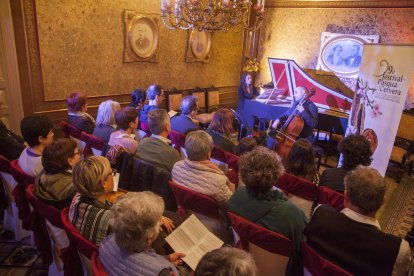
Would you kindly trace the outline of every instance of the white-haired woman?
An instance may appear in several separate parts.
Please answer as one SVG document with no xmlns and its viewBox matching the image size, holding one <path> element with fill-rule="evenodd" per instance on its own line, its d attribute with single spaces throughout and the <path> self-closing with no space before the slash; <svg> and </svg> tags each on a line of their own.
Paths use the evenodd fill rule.
<svg viewBox="0 0 414 276">
<path fill-rule="evenodd" d="M 114 185 L 114 181 L 113 177 L 114 173 L 107 158 L 100 156 L 93 156 L 80 161 L 76 164 L 73 170 L 73 180 L 77 193 L 72 200 L 69 210 L 69 219 L 85 238 L 97 245 L 110 233 L 109 223 L 108 219 L 109 211 L 112 205 L 111 198 Z M 173 221 L 163 216 L 163 225 L 169 233 L 174 227 Z"/>
<path fill-rule="evenodd" d="M 100 259 L 107 272 L 111 275 L 123 275 L 127 276 L 132 275 L 178 275 L 178 271 L 174 266 L 182 263 L 181 257 L 186 256 L 181 253 L 175 253 L 165 256 L 159 255 L 150 247 L 160 233 L 160 226 L 163 220 L 164 204 L 162 198 L 149 191 L 145 192 L 133 192 L 123 195 L 112 207 L 109 213 L 109 223 L 113 233 L 101 242 L 99 249 Z"/>
<path fill-rule="evenodd" d="M 103 102 L 99 105 L 98 112 L 96 120 L 96 126 L 93 132 L 93 135 L 101 139 L 106 143 L 108 143 L 110 136 L 116 129 L 115 117 L 115 112 L 121 109 L 119 102 L 108 100 Z"/>
<path fill-rule="evenodd" d="M 235 187 L 224 173 L 218 166 L 209 160 L 213 146 L 213 139 L 207 132 L 200 130 L 188 133 L 185 142 L 185 147 L 187 155 L 187 159 L 177 162 L 174 166 L 172 172 L 172 177 L 177 183 L 195 191 L 212 197 L 217 201 L 224 204 L 230 198 L 234 191 Z"/>
</svg>

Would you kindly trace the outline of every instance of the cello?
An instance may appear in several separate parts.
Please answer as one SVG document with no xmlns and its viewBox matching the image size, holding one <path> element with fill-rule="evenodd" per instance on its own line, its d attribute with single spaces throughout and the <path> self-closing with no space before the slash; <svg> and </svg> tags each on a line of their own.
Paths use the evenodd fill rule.
<svg viewBox="0 0 414 276">
<path fill-rule="evenodd" d="M 304 121 L 302 117 L 297 114 L 297 109 L 295 109 L 290 115 L 280 129 L 276 130 L 276 134 L 275 138 L 276 142 L 272 150 L 276 151 L 280 155 L 283 160 L 285 160 L 298 136 L 299 136 L 304 126 Z M 317 92 L 314 88 L 311 88 L 309 93 L 300 101 L 298 105 L 302 105 L 311 97 Z"/>
</svg>

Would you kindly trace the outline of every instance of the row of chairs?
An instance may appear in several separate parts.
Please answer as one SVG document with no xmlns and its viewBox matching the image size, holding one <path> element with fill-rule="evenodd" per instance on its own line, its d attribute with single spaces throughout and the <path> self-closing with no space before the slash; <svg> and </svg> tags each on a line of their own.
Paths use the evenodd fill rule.
<svg viewBox="0 0 414 276">
<path fill-rule="evenodd" d="M 219 99 L 219 89 L 212 87 L 210 88 L 199 88 L 188 90 L 180 90 L 174 89 L 166 91 L 167 95 L 167 106 L 168 110 L 179 111 L 181 102 L 184 96 L 191 95 L 196 96 L 198 100 L 198 107 L 200 112 L 205 113 L 210 113 L 216 111 L 219 107 L 220 102 Z"/>
</svg>

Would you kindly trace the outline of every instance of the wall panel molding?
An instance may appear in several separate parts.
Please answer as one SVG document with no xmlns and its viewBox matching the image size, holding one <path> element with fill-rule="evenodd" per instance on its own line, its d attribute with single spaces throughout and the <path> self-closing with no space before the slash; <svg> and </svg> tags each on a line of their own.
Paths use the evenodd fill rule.
<svg viewBox="0 0 414 276">
<path fill-rule="evenodd" d="M 370 0 L 363 0 L 359 1 L 351 0 L 343 0 L 339 1 L 325 0 L 314 1 L 310 0 L 301 1 L 291 0 L 266 0 L 266 8 L 410 8 L 414 7 L 414 0 L 390 0 L 386 1 Z"/>
</svg>

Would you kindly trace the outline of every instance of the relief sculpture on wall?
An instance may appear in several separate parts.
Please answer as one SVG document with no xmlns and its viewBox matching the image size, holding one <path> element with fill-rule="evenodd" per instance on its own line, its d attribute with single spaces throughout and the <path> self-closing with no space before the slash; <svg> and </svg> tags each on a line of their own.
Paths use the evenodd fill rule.
<svg viewBox="0 0 414 276">
<path fill-rule="evenodd" d="M 124 10 L 124 21 L 125 29 L 123 62 L 158 62 L 159 42 L 159 15 L 153 14 L 144 14 L 128 10 Z"/>
</svg>

